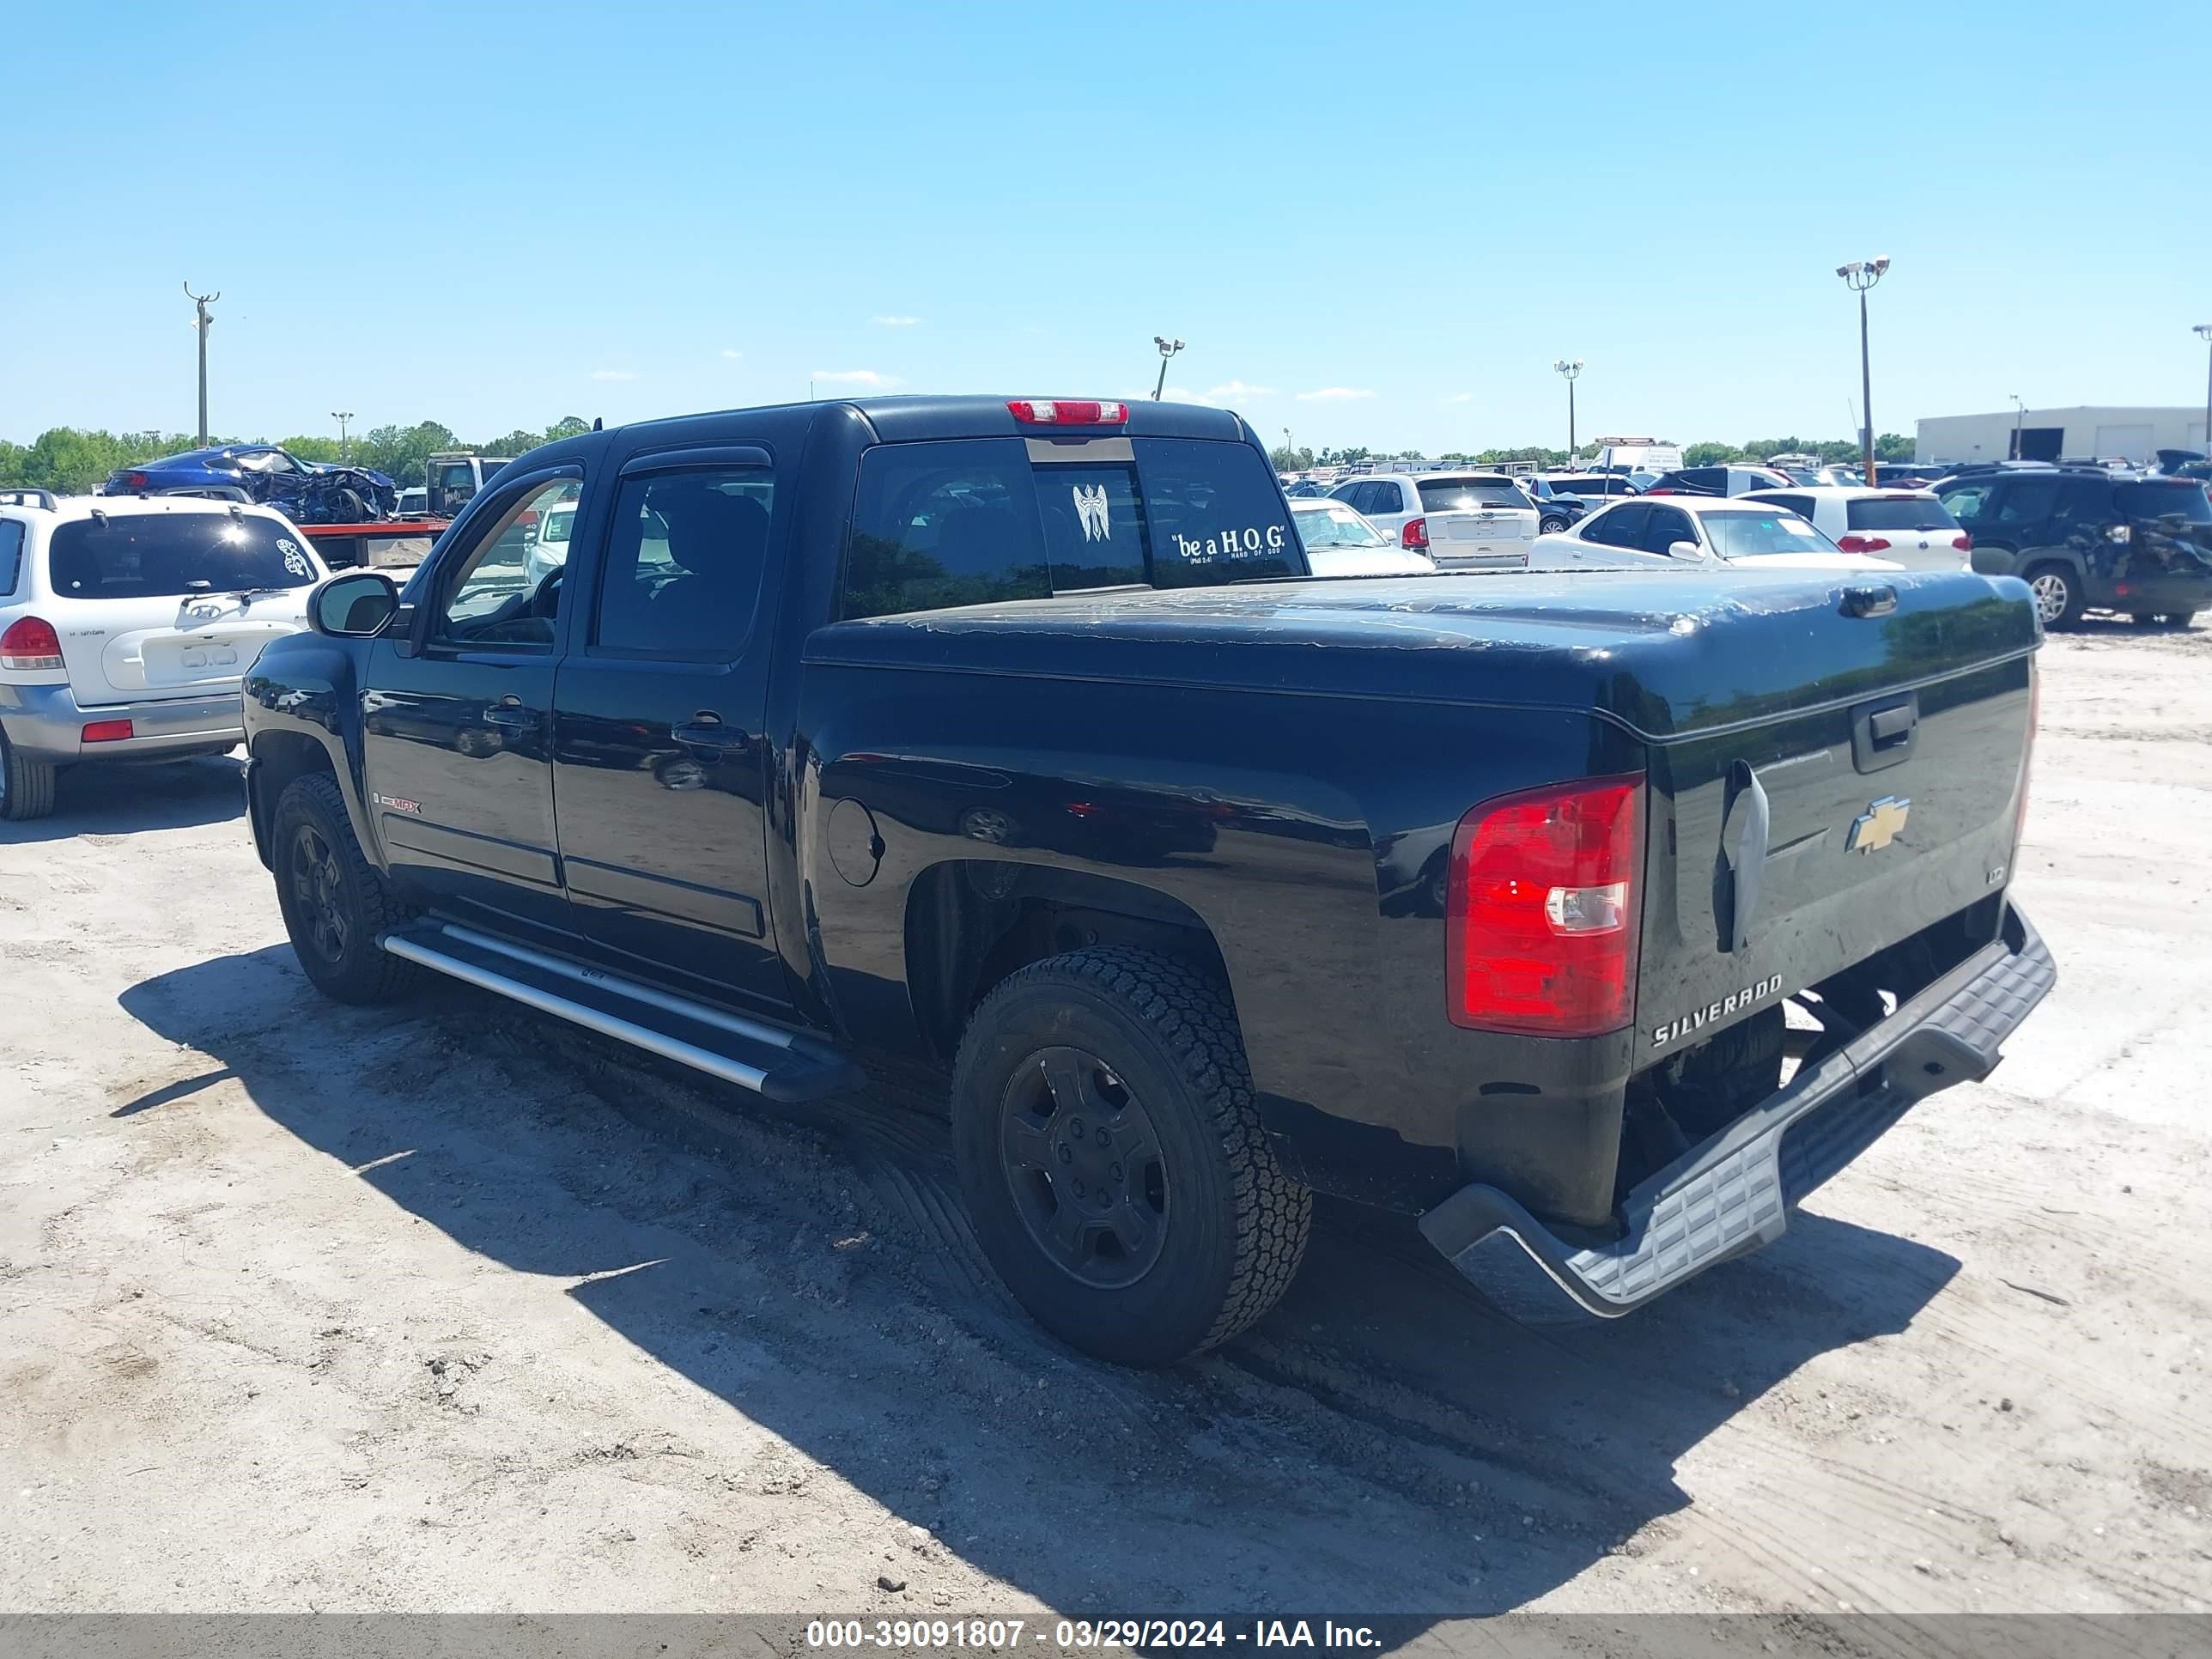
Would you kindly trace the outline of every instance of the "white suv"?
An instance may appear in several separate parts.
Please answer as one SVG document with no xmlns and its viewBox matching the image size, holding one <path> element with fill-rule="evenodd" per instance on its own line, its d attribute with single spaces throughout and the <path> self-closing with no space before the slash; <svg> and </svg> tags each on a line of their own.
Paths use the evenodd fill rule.
<svg viewBox="0 0 2212 1659">
<path fill-rule="evenodd" d="M 1359 476 L 1343 481 L 1329 493 L 1398 540 L 1402 549 L 1427 554 L 1439 568 L 1519 568 L 1527 565 L 1529 549 L 1540 532 L 1540 514 L 1533 501 L 1507 476 L 1488 473 L 1455 471 Z"/>
<path fill-rule="evenodd" d="M 180 757 L 226 751 L 242 739 L 242 679 L 270 638 L 303 629 L 307 594 L 327 571 L 302 533 L 283 515 L 265 507 L 177 497 L 58 498 L 44 490 L 0 490 L 0 819 L 32 819 L 52 810 L 57 769 L 75 763 Z"/>
</svg>

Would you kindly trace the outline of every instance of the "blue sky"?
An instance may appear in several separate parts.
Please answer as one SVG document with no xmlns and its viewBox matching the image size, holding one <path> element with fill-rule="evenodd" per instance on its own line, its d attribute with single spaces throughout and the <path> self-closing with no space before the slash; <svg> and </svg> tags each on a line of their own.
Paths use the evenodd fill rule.
<svg viewBox="0 0 2212 1659">
<path fill-rule="evenodd" d="M 1572 7 L 1029 4 L 173 6 L 24 7 L 9 22 L 10 256 L 0 263 L 0 435 L 24 441 L 50 424 L 189 428 L 193 344 L 181 282 L 217 289 L 211 424 L 250 436 L 434 418 L 477 438 L 574 413 L 610 422 L 866 388 L 1104 396 L 1150 391 L 1157 332 L 1187 339 L 1169 384 L 1240 408 L 1270 441 L 1443 449 L 1565 440 L 1558 356 L 1582 357 L 1581 428 L 1680 439 L 1847 434 L 1857 392 L 1856 314 L 1834 266 L 1881 252 L 1896 263 L 1874 296 L 1876 425 L 1910 433 L 1916 416 L 2072 403 L 2196 404 L 2207 364 L 2190 325 L 2212 319 L 2212 243 L 2204 203 L 2212 33 L 2181 4 Z"/>
</svg>

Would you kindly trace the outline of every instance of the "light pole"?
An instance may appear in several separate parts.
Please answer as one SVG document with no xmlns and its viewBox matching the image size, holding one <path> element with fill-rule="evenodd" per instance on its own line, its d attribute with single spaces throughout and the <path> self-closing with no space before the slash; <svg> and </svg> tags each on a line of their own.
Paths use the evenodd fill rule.
<svg viewBox="0 0 2212 1659">
<path fill-rule="evenodd" d="M 1892 263 L 1886 254 L 1866 261 L 1853 261 L 1838 268 L 1837 274 L 1858 295 L 1862 345 L 1862 400 L 1863 472 L 1866 484 L 1870 487 L 1877 483 L 1874 429 L 1870 404 L 1870 362 L 1868 341 L 1867 291 L 1877 283 Z"/>
<path fill-rule="evenodd" d="M 1167 337 L 1155 336 L 1155 343 L 1162 360 L 1154 394 L 1154 401 L 1160 400 L 1164 392 L 1164 379 L 1170 360 L 1184 348 L 1185 343 L 1179 338 L 1171 341 Z"/>
<path fill-rule="evenodd" d="M 2021 459 L 2021 424 L 2024 419 L 2024 402 L 2018 393 L 2010 394 L 2010 398 L 2016 405 L 2015 423 L 2012 441 L 2010 459 Z"/>
<path fill-rule="evenodd" d="M 347 458 L 347 424 L 353 417 L 353 411 L 331 411 L 331 417 L 340 424 L 341 459 L 343 463 Z"/>
<path fill-rule="evenodd" d="M 2207 454 L 2212 456 L 2212 324 L 2201 324 L 2194 326 L 2194 331 L 2208 343 L 2208 375 L 2206 408 L 2206 421 L 2203 442 Z"/>
<path fill-rule="evenodd" d="M 204 296 L 192 295 L 187 280 L 183 285 L 185 291 L 196 305 L 195 327 L 198 338 L 198 446 L 204 449 L 208 445 L 207 384 L 207 340 L 212 320 L 208 310 L 209 306 L 220 299 L 220 291 Z"/>
<path fill-rule="evenodd" d="M 1285 427 L 1282 429 L 1285 441 L 1285 470 L 1289 470 L 1294 464 L 1294 454 L 1291 428 Z"/>
<path fill-rule="evenodd" d="M 1554 369 L 1566 380 L 1569 395 L 1570 440 L 1568 449 L 1569 465 L 1572 465 L 1576 447 L 1575 381 L 1584 366 L 1582 360 L 1556 360 L 1553 365 Z"/>
</svg>

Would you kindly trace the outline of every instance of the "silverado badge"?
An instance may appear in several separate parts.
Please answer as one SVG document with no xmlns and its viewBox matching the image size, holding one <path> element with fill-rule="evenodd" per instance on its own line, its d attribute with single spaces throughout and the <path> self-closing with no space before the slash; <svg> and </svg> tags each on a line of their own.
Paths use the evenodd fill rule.
<svg viewBox="0 0 2212 1659">
<path fill-rule="evenodd" d="M 1846 850 L 1867 853 L 1887 848 L 1905 827 L 1911 805 L 1910 799 L 1890 796 L 1871 802 L 1867 811 L 1853 821 Z"/>
</svg>

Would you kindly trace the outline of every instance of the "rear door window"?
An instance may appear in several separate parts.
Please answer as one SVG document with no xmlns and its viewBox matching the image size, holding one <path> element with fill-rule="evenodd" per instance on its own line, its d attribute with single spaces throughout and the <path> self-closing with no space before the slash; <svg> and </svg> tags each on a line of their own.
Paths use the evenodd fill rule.
<svg viewBox="0 0 2212 1659">
<path fill-rule="evenodd" d="M 0 519 L 0 598 L 12 595 L 20 580 L 25 527 L 21 520 Z"/>
<path fill-rule="evenodd" d="M 47 572 L 57 596 L 95 599 L 131 599 L 302 587 L 315 580 L 315 566 L 295 532 L 279 520 L 256 514 L 208 512 L 99 514 L 57 525 L 49 541 Z"/>
<path fill-rule="evenodd" d="M 610 534 L 592 637 L 592 645 L 602 651 L 713 662 L 736 661 L 749 635 L 764 577 L 773 497 L 773 473 L 764 467 L 734 466 L 725 469 L 625 477 Z M 576 507 L 556 506 L 546 510 L 545 523 L 571 520 Z"/>
<path fill-rule="evenodd" d="M 2039 523 L 2051 516 L 2058 499 L 2058 483 L 2054 479 L 2009 480 L 1999 493 L 1996 503 L 1996 520 L 2001 525 L 2028 525 Z"/>
</svg>

